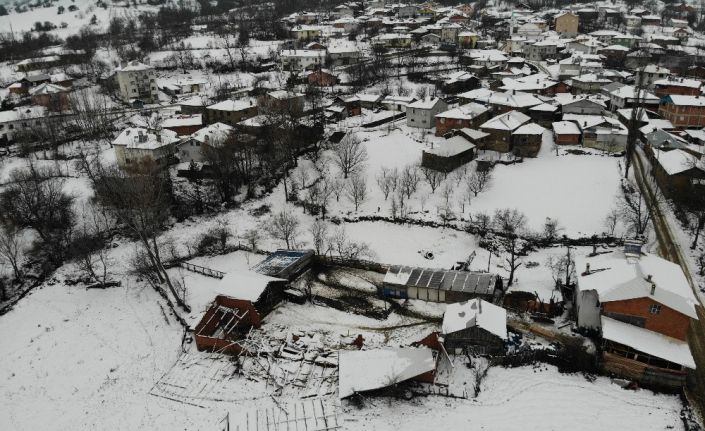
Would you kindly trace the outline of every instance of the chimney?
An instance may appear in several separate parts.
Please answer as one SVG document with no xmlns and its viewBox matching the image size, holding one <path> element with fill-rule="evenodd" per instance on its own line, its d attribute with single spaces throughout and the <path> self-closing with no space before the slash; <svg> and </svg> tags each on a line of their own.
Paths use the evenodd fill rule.
<svg viewBox="0 0 705 431">
<path fill-rule="evenodd" d="M 653 296 L 655 294 L 656 284 L 654 283 L 651 284 L 651 289 L 650 294 Z M 650 275 L 649 278 L 650 280 Z"/>
<path fill-rule="evenodd" d="M 482 300 L 480 299 L 478 299 L 478 314 L 481 314 L 482 312 Z"/>
<path fill-rule="evenodd" d="M 590 264 L 588 261 L 586 264 L 585 274 L 589 274 L 590 272 Z"/>
</svg>

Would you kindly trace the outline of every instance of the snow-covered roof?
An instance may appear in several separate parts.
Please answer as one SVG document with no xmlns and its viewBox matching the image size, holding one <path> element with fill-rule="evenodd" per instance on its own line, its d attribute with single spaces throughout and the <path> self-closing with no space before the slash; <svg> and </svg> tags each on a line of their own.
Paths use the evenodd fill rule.
<svg viewBox="0 0 705 431">
<path fill-rule="evenodd" d="M 459 99 L 465 99 L 476 100 L 485 102 L 489 101 L 489 99 L 495 92 L 487 88 L 482 87 L 475 89 L 462 93 L 458 94 Z"/>
<path fill-rule="evenodd" d="M 528 109 L 532 111 L 555 112 L 558 108 L 557 106 L 550 104 L 546 103 L 542 103 L 542 104 L 534 106 Z"/>
<path fill-rule="evenodd" d="M 178 116 L 165 119 L 162 123 L 162 127 L 167 128 L 180 127 L 195 126 L 199 126 L 203 124 L 202 114 L 194 114 L 192 115 L 178 115 Z"/>
<path fill-rule="evenodd" d="M 327 55 L 325 50 L 303 49 L 293 49 L 291 50 L 282 50 L 280 54 L 281 57 L 311 58 L 323 58 Z"/>
<path fill-rule="evenodd" d="M 267 93 L 268 97 L 279 100 L 287 100 L 301 97 L 305 94 L 292 91 L 284 90 L 275 90 Z"/>
<path fill-rule="evenodd" d="M 610 318 L 605 316 L 601 316 L 602 328 L 602 335 L 605 339 L 625 345 L 639 351 L 683 366 L 692 369 L 696 368 L 688 343 L 656 332 Z"/>
<path fill-rule="evenodd" d="M 581 291 L 594 290 L 598 293 L 600 302 L 606 302 L 648 297 L 679 312 L 697 320 L 694 306 L 696 300 L 686 278 L 680 266 L 650 253 L 643 253 L 637 258 L 628 257 L 621 251 L 614 252 L 591 257 L 587 256 L 577 256 L 575 265 L 578 273 L 578 286 Z M 584 272 L 589 262 L 590 272 Z M 652 294 L 652 285 L 656 286 Z M 652 280 L 647 280 L 650 275 Z"/>
<path fill-rule="evenodd" d="M 654 82 L 654 85 L 661 86 L 673 86 L 678 87 L 699 88 L 702 86 L 702 82 L 698 80 L 686 78 L 679 77 L 677 78 L 669 77 L 664 79 L 660 79 Z"/>
<path fill-rule="evenodd" d="M 687 152 L 680 149 L 675 149 L 666 151 L 653 148 L 654 155 L 658 164 L 663 167 L 668 175 L 675 175 L 699 166 L 697 158 Z"/>
<path fill-rule="evenodd" d="M 408 105 L 408 108 L 428 110 L 433 108 L 435 105 L 441 101 L 441 98 L 428 97 L 427 98 L 414 102 Z"/>
<path fill-rule="evenodd" d="M 705 106 L 705 97 L 684 95 L 670 95 L 666 96 L 664 101 L 667 103 L 669 102 L 675 105 L 684 106 L 695 106 L 700 107 Z"/>
<path fill-rule="evenodd" d="M 580 135 L 581 133 L 580 129 L 574 122 L 570 121 L 560 121 L 552 123 L 552 126 L 555 134 L 560 135 Z"/>
<path fill-rule="evenodd" d="M 217 294 L 228 296 L 237 299 L 246 300 L 252 302 L 256 302 L 271 282 L 286 281 L 282 279 L 268 276 L 252 271 L 233 271 L 225 274 L 218 284 L 217 290 Z"/>
<path fill-rule="evenodd" d="M 437 118 L 448 118 L 464 120 L 466 119 L 469 120 L 477 117 L 483 114 L 489 110 L 486 106 L 477 103 L 471 102 L 472 103 L 465 104 L 449 110 L 436 115 Z"/>
<path fill-rule="evenodd" d="M 339 351 L 339 366 L 338 393 L 340 399 L 345 398 L 360 392 L 383 388 L 418 376 L 436 369 L 432 350 L 425 348 L 404 347 L 406 348 L 386 348 L 370 350 L 350 351 Z"/>
<path fill-rule="evenodd" d="M 30 89 L 30 94 L 33 95 L 53 94 L 65 92 L 69 90 L 65 87 L 61 86 L 45 82 L 46 83 L 40 84 L 40 85 Z"/>
<path fill-rule="evenodd" d="M 639 131 L 646 135 L 654 131 L 659 130 L 673 130 L 674 128 L 673 124 L 669 120 L 663 119 L 650 119 L 648 123 L 640 128 L 639 127 Z"/>
<path fill-rule="evenodd" d="M 495 105 L 509 106 L 515 108 L 525 108 L 541 104 L 544 102 L 532 94 L 515 91 L 510 92 L 494 92 L 489 98 L 489 103 Z"/>
<path fill-rule="evenodd" d="M 234 128 L 231 126 L 220 122 L 216 122 L 208 126 L 197 131 L 191 135 L 191 138 L 199 142 L 204 143 L 209 142 L 207 143 L 216 144 L 222 142 L 233 132 Z"/>
<path fill-rule="evenodd" d="M 490 135 L 489 134 L 475 129 L 466 128 L 462 128 L 461 130 L 460 128 L 460 134 L 461 133 L 470 139 L 474 140 L 478 140 L 486 137 Z"/>
<path fill-rule="evenodd" d="M 457 135 L 450 138 L 434 142 L 433 148 L 424 150 L 424 152 L 443 157 L 451 157 L 469 150 L 475 148 L 475 145 L 463 137 Z"/>
<path fill-rule="evenodd" d="M 442 332 L 444 335 L 459 331 L 468 328 L 477 326 L 505 340 L 507 339 L 507 330 L 506 326 L 507 318 L 507 314 L 505 309 L 478 298 L 463 302 L 448 304 L 444 314 L 442 326 Z"/>
<path fill-rule="evenodd" d="M 480 126 L 482 128 L 513 131 L 518 128 L 523 124 L 530 121 L 530 117 L 518 111 L 510 111 L 489 120 Z"/>
<path fill-rule="evenodd" d="M 636 88 L 630 85 L 626 85 L 610 92 L 610 95 L 620 98 L 627 99 L 636 99 Z M 646 101 L 657 101 L 660 99 L 653 94 L 643 90 L 640 94 L 642 98 Z"/>
<path fill-rule="evenodd" d="M 546 130 L 545 128 L 535 123 L 529 123 L 521 126 L 512 132 L 513 135 L 542 135 Z"/>
<path fill-rule="evenodd" d="M 506 78 L 502 79 L 502 90 L 533 91 L 549 88 L 557 84 L 557 82 L 549 78 L 547 74 L 540 73 L 535 74 L 515 79 L 511 78 Z"/>
<path fill-rule="evenodd" d="M 124 146 L 133 149 L 155 149 L 173 144 L 179 141 L 177 134 L 173 130 L 163 129 L 156 131 L 141 127 L 128 127 L 121 132 L 113 142 L 113 146 Z"/>
<path fill-rule="evenodd" d="M 208 109 L 212 110 L 227 111 L 240 111 L 251 107 L 256 105 L 256 100 L 249 98 L 242 98 L 244 99 L 227 100 L 208 106 Z"/>
<path fill-rule="evenodd" d="M 120 67 L 115 70 L 120 72 L 143 71 L 153 69 L 153 67 L 138 61 L 134 60 L 127 63 L 124 67 Z"/>
</svg>

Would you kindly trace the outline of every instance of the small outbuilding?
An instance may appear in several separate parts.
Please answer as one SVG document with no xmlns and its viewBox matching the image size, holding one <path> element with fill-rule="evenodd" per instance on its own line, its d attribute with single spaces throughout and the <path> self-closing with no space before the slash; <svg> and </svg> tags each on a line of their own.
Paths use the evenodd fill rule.
<svg viewBox="0 0 705 431">
<path fill-rule="evenodd" d="M 467 139 L 459 134 L 448 139 L 435 143 L 432 148 L 428 149 L 422 151 L 422 159 L 421 166 L 442 172 L 450 172 L 459 167 L 473 160 L 475 156 L 475 145 L 467 140 Z"/>
<path fill-rule="evenodd" d="M 448 352 L 459 354 L 463 352 L 474 354 L 497 354 L 503 352 L 507 338 L 507 314 L 505 309 L 478 298 L 472 300 L 447 305 L 444 315 L 442 327 L 443 343 Z"/>
</svg>

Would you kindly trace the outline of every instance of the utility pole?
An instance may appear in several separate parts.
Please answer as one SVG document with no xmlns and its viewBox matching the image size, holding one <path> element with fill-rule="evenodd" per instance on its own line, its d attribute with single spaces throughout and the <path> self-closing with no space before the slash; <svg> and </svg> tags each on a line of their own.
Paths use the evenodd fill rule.
<svg viewBox="0 0 705 431">
<path fill-rule="evenodd" d="M 629 171 L 634 154 L 638 136 L 639 130 L 638 126 L 643 112 L 645 98 L 644 79 L 644 74 L 646 66 L 643 66 L 637 78 L 634 89 L 634 101 L 628 125 L 628 133 L 625 157 L 625 173 L 624 178 L 628 179 Z"/>
</svg>

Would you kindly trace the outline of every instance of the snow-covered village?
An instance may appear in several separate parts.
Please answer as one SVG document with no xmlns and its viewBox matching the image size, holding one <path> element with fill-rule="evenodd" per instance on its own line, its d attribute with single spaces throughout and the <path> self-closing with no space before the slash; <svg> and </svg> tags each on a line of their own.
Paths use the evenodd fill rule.
<svg viewBox="0 0 705 431">
<path fill-rule="evenodd" d="M 705 420 L 705 3 L 694 0 L 495 0 L 414 2 L 321 0 L 0 0 L 0 430 L 304 431 L 425 429 L 435 426 L 448 430 L 704 430 Z"/>
</svg>

